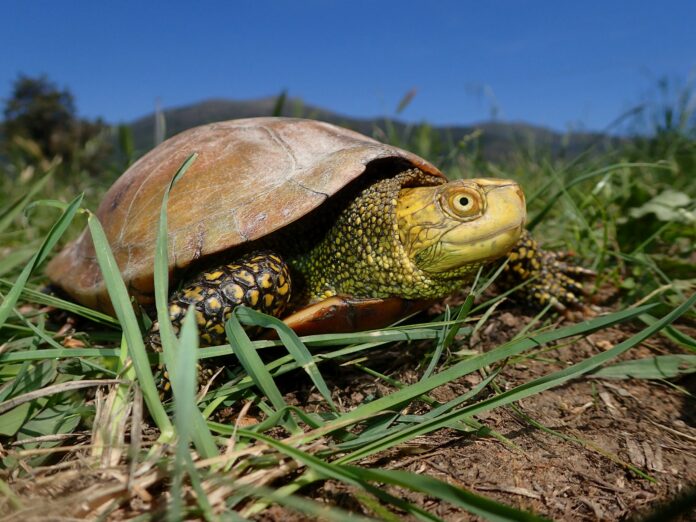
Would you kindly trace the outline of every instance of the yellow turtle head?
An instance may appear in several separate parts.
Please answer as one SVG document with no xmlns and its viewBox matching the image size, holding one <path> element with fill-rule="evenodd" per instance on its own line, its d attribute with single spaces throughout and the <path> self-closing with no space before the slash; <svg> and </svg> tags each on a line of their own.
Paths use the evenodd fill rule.
<svg viewBox="0 0 696 522">
<path fill-rule="evenodd" d="M 508 253 L 518 241 L 523 230 L 526 215 L 524 195 L 514 181 L 494 179 L 470 179 L 445 183 L 416 169 L 410 169 L 392 177 L 388 177 L 365 187 L 337 216 L 327 234 L 300 262 L 313 299 L 318 300 L 334 295 L 347 295 L 359 298 L 400 297 L 413 300 L 437 298 L 449 295 L 472 278 L 481 266 Z"/>
<path fill-rule="evenodd" d="M 400 239 L 409 256 L 419 269 L 434 276 L 451 273 L 469 265 L 479 265 L 503 256 L 517 243 L 524 227 L 526 212 L 524 196 L 518 184 L 512 180 L 480 178 L 454 181 L 436 186 L 402 188 L 397 201 L 396 216 Z"/>
</svg>

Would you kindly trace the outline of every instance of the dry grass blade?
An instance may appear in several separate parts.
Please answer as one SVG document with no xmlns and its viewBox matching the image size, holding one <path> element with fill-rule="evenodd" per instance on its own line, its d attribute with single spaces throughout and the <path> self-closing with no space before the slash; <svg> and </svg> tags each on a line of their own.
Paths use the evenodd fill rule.
<svg viewBox="0 0 696 522">
<path fill-rule="evenodd" d="M 116 379 L 103 379 L 99 380 L 90 380 L 72 381 L 44 387 L 40 389 L 21 395 L 0 403 L 0 415 L 20 405 L 37 399 L 43 397 L 49 396 L 67 391 L 99 386 L 103 386 L 122 383 L 123 381 Z"/>
</svg>

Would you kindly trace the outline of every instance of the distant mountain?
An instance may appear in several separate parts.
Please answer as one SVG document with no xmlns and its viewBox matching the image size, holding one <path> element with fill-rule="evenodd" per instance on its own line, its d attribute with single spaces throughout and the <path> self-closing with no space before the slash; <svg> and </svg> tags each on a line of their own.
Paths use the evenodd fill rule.
<svg viewBox="0 0 696 522">
<path fill-rule="evenodd" d="M 542 127 L 523 123 L 508 123 L 491 121 L 467 126 L 436 126 L 432 128 L 443 142 L 456 144 L 476 131 L 480 132 L 479 143 L 483 156 L 489 160 L 500 160 L 520 150 L 535 150 L 547 153 L 554 158 L 562 154 L 572 157 L 592 147 L 599 152 L 616 143 L 616 139 L 597 133 L 559 133 Z M 165 137 L 170 137 L 186 129 L 213 122 L 242 118 L 273 115 L 276 110 L 277 97 L 243 101 L 220 99 L 211 99 L 180 107 L 162 110 L 165 124 Z M 283 103 L 281 112 L 283 116 L 312 118 L 347 127 L 378 139 L 388 133 L 390 128 L 399 136 L 406 136 L 415 126 L 398 120 L 381 118 L 367 119 L 356 119 L 306 104 L 299 98 L 290 98 Z M 130 124 L 133 134 L 135 148 L 142 153 L 152 148 L 155 141 L 155 125 L 156 117 L 154 113 L 138 119 Z"/>
</svg>

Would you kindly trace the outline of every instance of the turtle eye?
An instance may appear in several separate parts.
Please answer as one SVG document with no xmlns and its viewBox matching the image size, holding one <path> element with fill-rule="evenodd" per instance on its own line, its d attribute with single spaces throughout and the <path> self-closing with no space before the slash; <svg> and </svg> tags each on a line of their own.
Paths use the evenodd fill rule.
<svg viewBox="0 0 696 522">
<path fill-rule="evenodd" d="M 465 195 L 460 195 L 453 198 L 453 205 L 458 211 L 462 212 L 466 212 L 471 209 L 473 205 L 473 201 L 469 197 Z"/>
<path fill-rule="evenodd" d="M 481 214 L 482 207 L 481 202 L 481 196 L 476 191 L 461 187 L 456 190 L 452 191 L 447 194 L 443 195 L 442 201 L 442 205 L 445 210 L 455 218 L 473 219 Z"/>
</svg>

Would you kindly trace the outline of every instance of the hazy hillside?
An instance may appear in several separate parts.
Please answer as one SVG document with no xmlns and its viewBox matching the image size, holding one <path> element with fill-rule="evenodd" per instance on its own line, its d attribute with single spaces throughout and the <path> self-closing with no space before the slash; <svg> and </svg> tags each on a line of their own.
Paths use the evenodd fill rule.
<svg viewBox="0 0 696 522">
<path fill-rule="evenodd" d="M 486 122 L 469 126 L 434 127 L 444 142 L 456 143 L 477 129 L 481 131 L 480 144 L 484 156 L 491 160 L 501 159 L 519 150 L 540 150 L 554 156 L 565 154 L 572 156 L 579 154 L 592 145 L 598 145 L 597 150 L 602 150 L 614 139 L 595 133 L 562 134 L 542 127 L 521 123 Z M 219 99 L 212 99 L 185 106 L 163 110 L 166 131 L 164 136 L 169 137 L 189 128 L 212 122 L 232 119 L 272 115 L 276 106 L 276 97 L 242 101 Z M 368 135 L 378 137 L 387 130 L 387 122 L 383 119 L 356 119 L 303 103 L 301 99 L 289 99 L 283 104 L 282 115 L 317 119 L 348 127 Z M 149 150 L 154 145 L 155 127 L 155 114 L 150 114 L 131 123 L 136 149 L 141 152 Z M 408 125 L 392 118 L 389 122 L 402 137 L 406 133 Z"/>
</svg>

